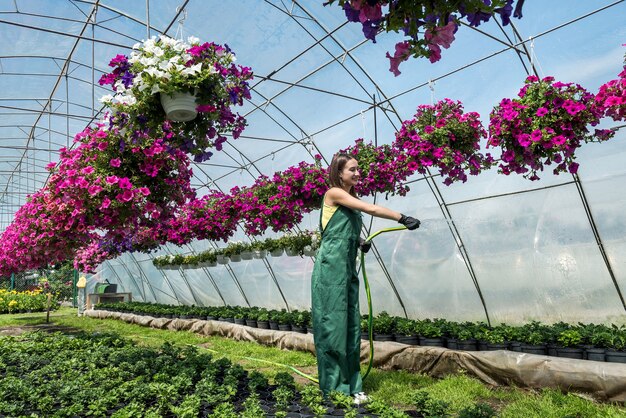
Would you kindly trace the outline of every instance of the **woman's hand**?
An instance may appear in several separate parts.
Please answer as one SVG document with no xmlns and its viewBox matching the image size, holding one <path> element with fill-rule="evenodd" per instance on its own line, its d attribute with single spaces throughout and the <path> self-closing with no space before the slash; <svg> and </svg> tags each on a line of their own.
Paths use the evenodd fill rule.
<svg viewBox="0 0 626 418">
<path fill-rule="evenodd" d="M 419 228 L 421 222 L 418 219 L 402 214 L 398 222 L 403 225 L 407 227 L 407 229 L 412 230 Z"/>
</svg>

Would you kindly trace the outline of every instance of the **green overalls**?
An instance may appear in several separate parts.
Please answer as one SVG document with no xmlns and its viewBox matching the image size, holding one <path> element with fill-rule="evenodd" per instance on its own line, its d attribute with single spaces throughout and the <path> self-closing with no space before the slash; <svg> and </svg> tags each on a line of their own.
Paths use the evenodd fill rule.
<svg viewBox="0 0 626 418">
<path fill-rule="evenodd" d="M 312 277 L 312 319 L 320 388 L 325 395 L 334 390 L 350 395 L 362 392 L 362 381 L 360 373 L 360 331 L 359 280 L 356 270 L 356 260 L 363 215 L 358 212 L 340 205 L 322 232 L 322 239 L 313 270 Z"/>
</svg>

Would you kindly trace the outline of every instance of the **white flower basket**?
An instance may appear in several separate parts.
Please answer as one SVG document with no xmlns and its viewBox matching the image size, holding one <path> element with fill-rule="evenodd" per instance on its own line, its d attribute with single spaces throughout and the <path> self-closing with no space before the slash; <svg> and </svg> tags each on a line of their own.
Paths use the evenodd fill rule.
<svg viewBox="0 0 626 418">
<path fill-rule="evenodd" d="M 292 256 L 297 256 L 299 255 L 298 251 L 291 248 L 286 248 L 285 251 L 287 256 L 294 257 Z"/>
<path fill-rule="evenodd" d="M 284 253 L 284 249 L 282 248 L 271 251 L 270 254 L 274 257 L 279 257 L 283 255 Z"/>
<path fill-rule="evenodd" d="M 214 260 L 214 262 L 205 261 L 200 263 L 199 262 L 199 267 L 207 268 L 208 267 L 213 267 L 217 265 L 217 264 Z"/>
<path fill-rule="evenodd" d="M 230 257 L 230 261 L 233 262 L 239 262 L 243 259 L 242 258 L 241 254 L 232 254 Z"/>
<path fill-rule="evenodd" d="M 228 256 L 218 255 L 217 256 L 217 263 L 220 264 L 228 264 L 230 260 Z"/>
<path fill-rule="evenodd" d="M 251 260 L 253 257 L 253 252 L 249 251 L 245 251 L 240 254 L 242 260 Z"/>
<path fill-rule="evenodd" d="M 262 259 L 266 257 L 267 255 L 267 251 L 265 250 L 255 250 L 253 253 L 253 257 L 257 259 Z"/>
<path fill-rule="evenodd" d="M 316 256 L 317 252 L 317 249 L 304 249 L 303 252 L 305 256 L 310 256 L 308 257 Z"/>
<path fill-rule="evenodd" d="M 195 97 L 189 93 L 174 93 L 171 95 L 161 94 L 160 96 L 162 105 L 168 119 L 173 121 L 184 122 L 192 120 L 197 116 Z"/>
</svg>

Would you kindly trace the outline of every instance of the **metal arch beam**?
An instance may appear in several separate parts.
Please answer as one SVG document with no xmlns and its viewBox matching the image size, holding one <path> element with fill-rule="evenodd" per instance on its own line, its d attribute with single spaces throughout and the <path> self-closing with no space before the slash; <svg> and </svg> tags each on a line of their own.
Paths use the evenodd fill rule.
<svg viewBox="0 0 626 418">
<path fill-rule="evenodd" d="M 51 106 L 52 99 L 64 76 L 64 73 L 66 73 L 69 66 L 69 60 L 77 49 L 79 40 L 76 40 L 73 45 L 63 66 L 51 91 L 44 109 Z M 96 0 L 91 11 L 80 32 L 81 35 L 86 31 L 89 24 L 89 21 L 96 12 L 98 6 L 99 0 Z M 44 114 L 40 113 L 34 123 L 29 135 L 28 142 L 35 133 L 35 128 L 41 119 Z M 6 186 L 4 192 L 0 194 L 6 194 L 9 186 Z M 22 160 L 24 159 L 26 152 L 22 156 Z"/>
<path fill-rule="evenodd" d="M 140 276 L 142 277 L 142 280 L 146 282 L 150 288 L 156 300 L 156 294 L 155 294 L 149 279 L 139 264 L 136 258 L 132 252 L 128 253 L 132 259 L 132 260 L 137 267 L 139 271 Z M 166 282 L 170 288 L 172 292 L 172 296 L 178 303 L 180 306 L 180 301 L 177 294 L 176 293 L 170 282 L 169 282 L 166 277 L 165 283 Z M 168 294 L 162 291 L 161 291 L 162 293 L 166 294 Z"/>
<path fill-rule="evenodd" d="M 273 270 L 265 258 L 264 257 L 263 261 L 266 268 L 269 274 L 280 294 L 288 311 L 289 309 L 289 305 L 283 291 L 278 282 Z M 215 184 L 216 188 L 221 191 L 219 187 L 203 169 L 202 171 L 213 184 Z M 243 168 L 249 173 L 252 178 L 256 178 L 254 176 L 247 167 Z M 240 151 L 236 149 L 242 157 L 249 160 L 244 154 Z M 252 164 L 259 174 L 263 174 L 252 162 Z M 235 158 L 226 153 L 233 161 L 237 161 Z M 218 289 L 220 296 L 224 302 L 226 304 L 224 299 Z M 247 298 L 244 293 L 244 298 L 248 303 Z M 213 283 L 216 288 L 217 289 L 216 283 Z M 234 272 L 231 273 L 234 275 Z M 237 283 L 239 285 L 238 280 Z"/>
</svg>

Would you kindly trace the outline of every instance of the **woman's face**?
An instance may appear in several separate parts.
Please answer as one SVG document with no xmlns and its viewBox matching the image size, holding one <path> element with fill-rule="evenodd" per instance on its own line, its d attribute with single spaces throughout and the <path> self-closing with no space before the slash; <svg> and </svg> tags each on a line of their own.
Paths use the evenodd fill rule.
<svg viewBox="0 0 626 418">
<path fill-rule="evenodd" d="M 358 168 L 358 163 L 356 159 L 352 159 L 347 161 L 343 169 L 340 174 L 340 177 L 345 187 L 349 188 L 356 185 L 360 178 L 360 174 Z"/>
</svg>

